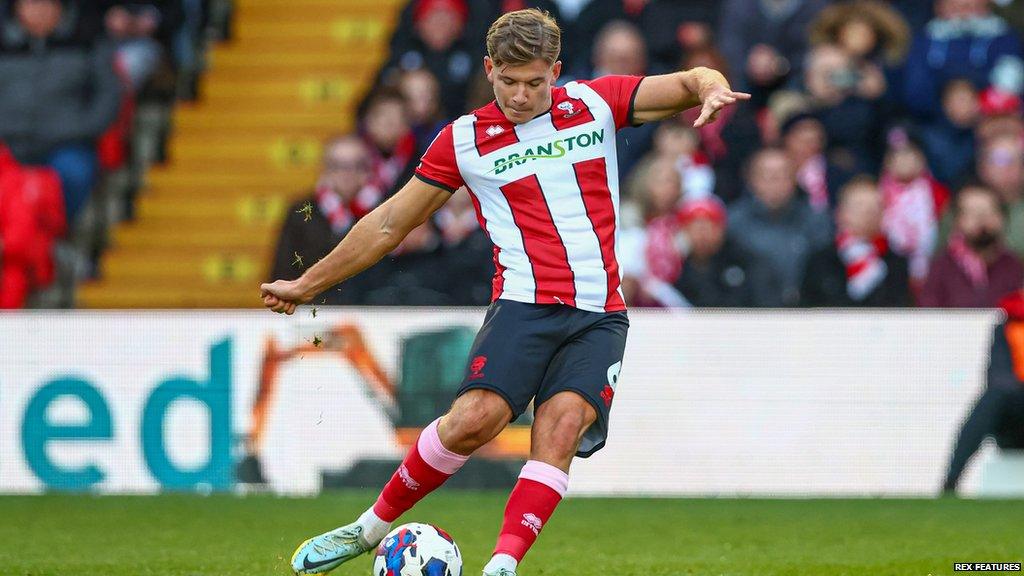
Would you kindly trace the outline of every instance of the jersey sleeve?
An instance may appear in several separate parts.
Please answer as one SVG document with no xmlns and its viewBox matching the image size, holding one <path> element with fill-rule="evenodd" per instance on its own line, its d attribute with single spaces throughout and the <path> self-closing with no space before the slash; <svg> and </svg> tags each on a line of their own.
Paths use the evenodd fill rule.
<svg viewBox="0 0 1024 576">
<path fill-rule="evenodd" d="M 415 176 L 428 184 L 453 192 L 465 184 L 457 165 L 451 124 L 448 124 L 435 138 L 423 155 L 419 164 L 415 170 Z"/>
<path fill-rule="evenodd" d="M 615 122 L 616 129 L 634 125 L 633 119 L 634 103 L 637 91 L 643 76 L 607 75 L 585 83 L 602 97 L 612 110 Z"/>
</svg>

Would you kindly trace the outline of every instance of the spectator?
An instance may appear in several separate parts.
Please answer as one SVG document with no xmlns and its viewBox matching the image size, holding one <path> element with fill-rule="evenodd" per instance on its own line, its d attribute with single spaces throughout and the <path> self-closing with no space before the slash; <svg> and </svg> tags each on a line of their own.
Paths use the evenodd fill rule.
<svg viewBox="0 0 1024 576">
<path fill-rule="evenodd" d="M 878 147 L 881 122 L 883 118 L 880 100 L 886 89 L 886 81 L 880 70 L 872 65 L 857 68 L 854 61 L 842 50 L 832 45 L 822 45 L 813 49 L 807 56 L 804 84 L 810 99 L 810 105 L 824 126 L 829 136 L 830 146 L 833 152 L 850 156 L 855 159 L 857 170 L 873 172 L 877 169 L 878 159 L 876 151 Z"/>
<path fill-rule="evenodd" d="M 915 37 L 904 69 L 903 98 L 905 106 L 918 117 L 926 119 L 936 117 L 940 112 L 940 91 L 949 81 L 959 78 L 969 79 L 979 90 L 992 84 L 992 73 L 1001 74 L 996 68 L 1004 67 L 1020 69 L 1022 50 L 1019 37 L 1002 18 L 992 13 L 989 0 L 935 0 L 935 17 Z"/>
<path fill-rule="evenodd" d="M 647 67 L 646 47 L 643 36 L 635 25 L 624 21 L 612 21 L 598 35 L 593 46 L 593 73 L 585 76 L 598 77 L 608 75 L 626 75 L 639 76 L 645 74 Z M 627 174 L 641 157 L 650 150 L 657 123 L 648 123 L 640 126 L 623 128 L 616 135 L 616 141 L 620 173 Z"/>
<path fill-rule="evenodd" d="M 134 91 L 138 92 L 154 74 L 167 56 L 174 53 L 175 38 L 184 23 L 185 13 L 181 0 L 100 0 L 107 36 L 115 42 L 119 62 L 126 74 Z"/>
<path fill-rule="evenodd" d="M 728 240 L 726 233 L 727 216 L 725 206 L 717 197 L 711 197 L 685 202 L 679 214 L 687 248 L 681 271 L 674 284 L 675 288 L 692 307 L 753 307 L 770 305 L 777 301 L 780 286 L 768 267 L 737 247 L 733 241 Z"/>
<path fill-rule="evenodd" d="M 913 287 L 918 288 L 926 278 L 939 239 L 939 224 L 945 212 L 949 199 L 949 191 L 930 175 L 922 149 L 904 128 L 895 128 L 889 132 L 889 144 L 880 181 L 884 204 L 883 228 L 890 246 L 894 252 L 908 259 Z"/>
<path fill-rule="evenodd" d="M 8 11 L 0 21 L 0 119 L 0 140 L 6 143 L 17 160 L 23 164 L 47 165 L 57 171 L 62 185 L 68 222 L 72 223 L 88 198 L 98 179 L 96 140 L 117 116 L 121 96 L 111 45 L 97 40 L 99 23 L 90 18 L 91 12 L 73 0 L 15 0 L 5 7 Z"/>
<path fill-rule="evenodd" d="M 641 204 L 643 223 L 642 227 L 624 230 L 622 234 L 622 251 L 630 256 L 622 259 L 624 282 L 623 288 L 626 301 L 638 306 L 675 306 L 685 304 L 671 285 L 680 274 L 682 255 L 680 224 L 677 213 L 682 197 L 682 187 L 679 173 L 672 159 L 662 156 L 654 156 L 640 164 L 631 179 L 630 186 L 632 197 Z"/>
<path fill-rule="evenodd" d="M 1020 371 L 1024 364 L 1022 332 L 1024 328 L 1024 293 L 1018 290 L 1004 298 L 999 304 L 1007 314 L 1007 319 L 995 328 L 990 353 L 986 377 L 986 388 L 963 423 L 957 438 L 943 486 L 943 492 L 954 493 L 964 468 L 987 436 L 993 436 L 999 449 L 1010 450 L 1024 450 L 1024 374 Z"/>
<path fill-rule="evenodd" d="M 289 208 L 279 236 L 271 273 L 271 278 L 296 279 L 303 271 L 304 267 L 311 265 L 328 254 L 347 233 L 358 219 L 355 208 L 360 192 L 370 179 L 370 155 L 361 139 L 353 134 L 331 138 L 325 143 L 321 172 L 313 192 Z M 361 302 L 369 280 L 361 280 L 362 275 L 346 281 L 339 290 L 329 290 L 325 294 L 327 304 L 355 304 Z"/>
<path fill-rule="evenodd" d="M 640 18 L 640 26 L 648 43 L 653 73 L 671 72 L 684 55 L 707 49 L 713 46 L 714 32 L 718 27 L 720 4 L 719 0 L 689 0 L 683 3 L 676 0 L 649 0 L 643 8 Z"/>
<path fill-rule="evenodd" d="M 470 38 L 465 34 L 467 22 L 470 16 L 470 6 L 466 0 L 414 0 L 403 13 L 402 20 L 393 35 L 390 44 L 390 54 L 375 85 L 395 84 L 394 78 L 403 71 L 424 68 L 430 71 L 445 88 L 442 92 L 441 99 L 445 117 L 453 118 L 465 113 L 466 94 L 474 72 L 480 65 L 479 59 L 482 55 L 477 38 Z"/>
<path fill-rule="evenodd" d="M 969 169 L 974 159 L 974 131 L 980 115 L 980 110 L 977 90 L 968 80 L 956 79 L 949 82 L 943 89 L 942 102 L 942 115 L 924 124 L 922 131 L 922 139 L 931 169 L 939 181 L 946 185 L 959 181 Z"/>
<path fill-rule="evenodd" d="M 997 193 L 981 184 L 970 183 L 961 188 L 955 200 L 955 230 L 948 243 L 947 249 L 934 260 L 919 299 L 920 306 L 928 307 L 986 308 L 995 306 L 1001 297 L 1021 287 L 1024 282 L 1024 265 L 1003 246 L 1005 214 Z"/>
<path fill-rule="evenodd" d="M 681 187 L 681 194 L 685 194 L 686 199 L 694 199 L 708 196 L 713 192 L 715 181 L 714 171 L 709 164 L 707 156 L 700 150 L 698 133 L 688 124 L 670 119 L 660 124 L 654 135 L 654 154 L 671 161 L 679 174 Z"/>
<path fill-rule="evenodd" d="M 442 116 L 442 112 L 440 108 L 440 86 L 436 78 L 428 70 L 422 69 L 408 70 L 402 74 L 399 83 L 399 89 L 405 100 L 410 124 L 415 138 L 417 153 L 424 151 L 429 144 L 445 125 L 446 121 Z"/>
<path fill-rule="evenodd" d="M 764 102 L 771 90 L 779 86 L 794 72 L 798 78 L 802 70 L 804 56 L 807 50 L 809 25 L 827 4 L 827 0 L 725 0 L 722 4 L 717 37 L 720 48 L 733 72 L 735 89 L 755 93 L 756 102 Z"/>
<path fill-rule="evenodd" d="M 487 279 L 496 273 L 494 246 L 480 225 L 469 192 L 463 187 L 456 191 L 452 197 L 434 216 L 443 246 L 443 262 L 440 267 L 444 272 L 443 292 L 448 296 L 452 305 L 465 306 L 484 306 L 490 303 L 492 294 L 492 284 Z"/>
<path fill-rule="evenodd" d="M 794 168 L 785 151 L 778 148 L 764 148 L 752 157 L 747 173 L 749 193 L 732 206 L 729 217 L 729 235 L 740 248 L 763 260 L 779 279 L 782 288 L 772 305 L 794 306 L 799 302 L 799 290 L 808 257 L 820 247 L 828 243 L 831 237 L 829 221 L 826 217 L 814 211 L 803 196 L 798 195 Z"/>
<path fill-rule="evenodd" d="M 796 169 L 797 184 L 807 193 L 810 206 L 819 212 L 831 213 L 831 208 L 835 205 L 838 191 L 850 178 L 851 167 L 838 164 L 826 155 L 827 143 L 827 135 L 821 122 L 812 113 L 796 114 L 784 123 L 781 130 L 782 145 Z"/>
<path fill-rule="evenodd" d="M 977 166 L 978 178 L 997 193 L 1007 211 L 1006 245 L 1019 256 L 1024 254 L 1024 142 L 1018 136 L 998 135 L 989 140 L 980 151 Z"/>
<path fill-rule="evenodd" d="M 830 44 L 842 49 L 853 61 L 856 66 L 873 65 L 879 67 L 895 67 L 901 64 L 906 55 L 910 39 L 910 30 L 898 12 L 883 2 L 876 0 L 851 0 L 837 3 L 823 10 L 811 28 L 810 37 L 812 45 Z"/>
<path fill-rule="evenodd" d="M 1021 97 L 989 88 L 980 93 L 979 100 L 979 105 L 981 116 L 975 131 L 975 142 L 983 144 L 997 135 L 1012 135 L 1017 137 L 1024 138 L 1024 121 L 1021 117 Z"/>
<path fill-rule="evenodd" d="M 361 119 L 361 130 L 371 155 L 371 172 L 367 187 L 361 192 L 354 207 L 357 218 L 363 216 L 379 204 L 382 199 L 392 193 L 396 187 L 407 180 L 416 160 L 416 139 L 410 127 L 406 114 L 406 102 L 399 91 L 383 88 L 375 91 L 369 100 Z"/>
<path fill-rule="evenodd" d="M 852 67 L 861 77 L 869 79 L 882 78 L 881 82 L 872 80 L 881 91 L 882 101 L 889 108 L 897 103 L 897 96 L 888 86 L 899 85 L 900 80 L 899 69 L 906 56 L 912 33 L 900 14 L 886 3 L 878 0 L 848 0 L 831 6 L 822 12 L 811 30 L 811 40 L 814 45 L 833 45 L 844 51 L 851 61 Z"/>
<path fill-rule="evenodd" d="M 802 306 L 817 307 L 895 307 L 912 305 L 907 260 L 890 250 L 882 230 L 883 202 L 881 193 L 871 177 L 863 176 L 854 179 L 842 189 L 836 211 L 837 232 L 834 245 L 824 247 L 810 257 L 801 291 Z"/>
</svg>

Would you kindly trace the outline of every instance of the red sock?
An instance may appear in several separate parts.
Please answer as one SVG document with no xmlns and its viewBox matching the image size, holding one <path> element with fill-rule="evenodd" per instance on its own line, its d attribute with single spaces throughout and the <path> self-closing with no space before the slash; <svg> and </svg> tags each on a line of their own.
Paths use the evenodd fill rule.
<svg viewBox="0 0 1024 576">
<path fill-rule="evenodd" d="M 381 519 L 387 522 L 392 522 L 428 494 L 439 487 L 464 464 L 468 457 L 451 452 L 443 446 L 437 432 L 438 418 L 424 429 L 417 442 L 410 450 L 398 469 L 384 488 L 373 507 L 374 513 Z"/>
<path fill-rule="evenodd" d="M 565 493 L 568 485 L 568 475 L 560 469 L 545 463 L 532 460 L 526 463 L 510 496 L 505 511 L 503 525 L 493 554 L 508 554 L 520 562 L 538 537 L 540 531 L 547 522 Z"/>
</svg>

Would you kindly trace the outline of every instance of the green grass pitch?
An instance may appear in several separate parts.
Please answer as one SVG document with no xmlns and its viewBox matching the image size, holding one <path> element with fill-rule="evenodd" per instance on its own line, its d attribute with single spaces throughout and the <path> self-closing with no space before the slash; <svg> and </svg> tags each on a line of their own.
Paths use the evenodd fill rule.
<svg viewBox="0 0 1024 576">
<path fill-rule="evenodd" d="M 819 575 L 824 576 L 863 575 L 952 575 L 954 562 L 1019 562 L 1024 560 L 1024 501 L 899 500 L 568 499 L 559 508 L 519 570 L 521 576 Z M 309 499 L 216 496 L 106 497 L 72 496 L 0 497 L 0 575 L 130 576 L 163 575 L 194 576 L 288 575 L 287 562 L 295 546 L 305 538 L 350 520 L 367 506 L 375 494 L 360 492 L 335 494 Z M 441 491 L 400 520 L 432 522 L 450 531 L 464 552 L 466 576 L 478 576 L 491 550 L 501 519 L 506 494 Z M 369 576 L 373 558 L 368 554 L 331 574 Z"/>
</svg>

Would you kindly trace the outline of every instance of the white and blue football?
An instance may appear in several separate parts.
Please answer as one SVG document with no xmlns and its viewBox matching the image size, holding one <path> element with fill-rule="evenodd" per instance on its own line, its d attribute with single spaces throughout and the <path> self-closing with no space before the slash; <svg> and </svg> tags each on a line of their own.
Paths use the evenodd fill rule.
<svg viewBox="0 0 1024 576">
<path fill-rule="evenodd" d="M 462 576 L 462 559 L 458 546 L 447 532 L 432 525 L 419 523 L 409 523 L 395 528 L 383 539 L 377 549 L 372 576 Z"/>
</svg>

